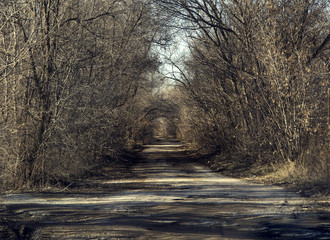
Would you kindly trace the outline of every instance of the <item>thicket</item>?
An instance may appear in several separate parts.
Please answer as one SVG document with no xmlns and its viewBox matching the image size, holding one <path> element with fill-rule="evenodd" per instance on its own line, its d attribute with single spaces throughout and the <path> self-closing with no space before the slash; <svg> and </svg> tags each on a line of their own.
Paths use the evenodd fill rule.
<svg viewBox="0 0 330 240">
<path fill-rule="evenodd" d="M 203 0 L 174 1 L 164 0 L 159 3 L 182 25 L 178 26 L 184 30 L 190 52 L 182 64 L 176 64 L 176 72 L 171 78 L 177 80 L 176 95 L 180 106 L 181 116 L 180 131 L 181 137 L 190 148 L 204 154 L 214 154 L 213 165 L 221 165 L 222 159 L 231 159 L 231 163 L 245 162 L 244 166 L 258 168 L 262 166 L 280 166 L 281 179 L 297 180 L 310 185 L 317 183 L 328 184 L 330 179 L 329 146 L 329 116 L 330 112 L 329 101 L 329 47 L 330 43 L 329 2 L 322 0 L 269 0 L 265 1 L 251 0 Z"/>
<path fill-rule="evenodd" d="M 62 1 L 58 0 L 25 0 L 15 1 L 8 0 L 0 2 L 0 176 L 0 189 L 26 188 L 64 181 L 83 173 L 96 165 L 98 160 L 104 156 L 111 159 L 116 159 L 124 152 L 131 149 L 137 144 L 142 142 L 152 133 L 144 117 L 145 109 L 151 104 L 152 94 L 156 81 L 153 76 L 159 65 L 159 60 L 151 50 L 155 44 L 163 42 L 161 32 L 160 15 L 150 1 L 138 0 L 93 0 L 89 1 L 79 0 Z"/>
</svg>

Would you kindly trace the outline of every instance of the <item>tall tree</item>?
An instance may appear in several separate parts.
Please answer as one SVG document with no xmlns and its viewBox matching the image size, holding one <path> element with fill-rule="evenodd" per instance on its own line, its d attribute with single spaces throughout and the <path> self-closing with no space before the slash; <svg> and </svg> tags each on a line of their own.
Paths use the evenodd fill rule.
<svg viewBox="0 0 330 240">
<path fill-rule="evenodd" d="M 185 108 L 191 108 L 191 102 L 194 102 L 194 118 L 190 115 L 182 126 L 188 128 L 186 137 L 192 140 L 200 139 L 197 145 L 213 150 L 235 151 L 265 162 L 284 161 L 309 161 L 311 149 L 318 148 L 323 160 L 326 151 L 323 147 L 327 137 L 319 135 L 327 126 L 327 77 L 329 73 L 329 64 L 326 59 L 329 52 L 329 29 L 327 12 L 329 8 L 327 1 L 221 1 L 201 1 L 197 0 L 181 1 L 163 0 L 159 4 L 171 14 L 183 21 L 181 28 L 186 29 L 191 52 L 190 58 L 185 62 L 185 69 L 179 68 L 181 75 L 177 80 L 182 86 L 184 97 L 188 103 Z M 310 139 L 319 139 L 313 142 L 314 148 L 310 144 Z M 206 133 L 200 138 L 201 130 Z M 197 132 L 192 129 L 202 129 Z"/>
<path fill-rule="evenodd" d="M 134 0 L 116 1 L 95 0 L 91 1 L 74 0 L 70 1 L 26 0 L 22 1 L 4 1 L 0 3 L 1 12 L 0 55 L 2 63 L 0 68 L 1 102 L 0 120 L 1 124 L 0 141 L 1 145 L 0 156 L 1 180 L 3 185 L 30 185 L 45 184 L 50 180 L 64 179 L 90 168 L 103 155 L 115 157 L 133 145 L 130 138 L 134 136 L 128 133 L 132 123 L 130 119 L 133 115 L 129 109 L 142 106 L 131 100 L 144 95 L 143 86 L 150 86 L 150 73 L 156 70 L 159 64 L 157 59 L 152 53 L 153 44 L 161 38 L 162 26 L 151 1 Z M 143 114 L 140 110 L 135 114 Z"/>
</svg>

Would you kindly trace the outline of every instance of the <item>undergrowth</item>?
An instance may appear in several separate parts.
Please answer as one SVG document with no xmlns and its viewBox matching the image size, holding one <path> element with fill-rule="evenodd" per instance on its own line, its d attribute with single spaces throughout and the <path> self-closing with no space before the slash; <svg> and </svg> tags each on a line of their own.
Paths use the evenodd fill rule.
<svg viewBox="0 0 330 240">
<path fill-rule="evenodd" d="M 213 169 L 213 170 L 225 175 L 233 177 L 244 178 L 261 183 L 278 185 L 300 193 L 305 196 L 329 196 L 330 188 L 330 173 L 329 175 L 330 164 L 328 159 L 325 155 L 324 158 L 318 160 L 312 159 L 294 162 L 293 161 L 281 162 L 274 164 L 261 164 L 248 157 L 237 154 L 224 155 L 224 154 L 198 156 L 194 155 L 199 161 Z"/>
</svg>

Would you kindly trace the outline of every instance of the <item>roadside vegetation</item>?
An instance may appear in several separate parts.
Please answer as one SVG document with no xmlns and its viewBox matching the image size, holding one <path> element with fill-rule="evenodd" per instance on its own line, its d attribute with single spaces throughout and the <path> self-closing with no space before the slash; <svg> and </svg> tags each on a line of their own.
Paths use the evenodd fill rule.
<svg viewBox="0 0 330 240">
<path fill-rule="evenodd" d="M 151 142 L 155 133 L 179 138 L 195 156 L 201 157 L 214 169 L 237 176 L 249 177 L 262 176 L 262 181 L 290 184 L 325 193 L 330 190 L 329 129 L 330 102 L 329 79 L 330 28 L 329 21 L 329 2 L 325 0 L 239 0 L 121 0 L 72 0 L 68 1 L 52 0 L 29 0 L 13 1 L 0 1 L 0 191 L 11 189 L 30 189 L 71 182 L 71 178 L 79 178 L 99 166 L 125 160 L 125 155 L 142 144 Z M 174 54 L 168 54 L 170 47 L 176 44 L 176 39 L 184 39 L 185 44 L 177 44 Z M 161 85 L 165 78 L 174 86 L 166 87 Z M 163 61 L 167 62 L 167 68 L 161 67 Z M 165 74 L 164 68 L 171 73 Z"/>
<path fill-rule="evenodd" d="M 136 0 L 114 1 L 95 0 L 91 1 L 72 0 L 68 1 L 39 0 L 33 1 L 1 1 L 0 6 L 0 181 L 0 190 L 13 189 L 26 189 L 57 184 L 69 180 L 74 176 L 81 176 L 104 160 L 113 161 L 120 160 L 122 154 L 133 149 L 136 145 L 144 142 L 152 134 L 145 118 L 145 111 L 150 108 L 153 90 L 158 84 L 154 75 L 160 64 L 158 57 L 151 49 L 155 45 L 165 42 L 161 16 L 153 6 L 151 1 Z"/>
<path fill-rule="evenodd" d="M 173 100 L 180 110 L 179 136 L 191 150 L 195 151 L 197 155 L 208 156 L 206 161 L 215 169 L 241 176 L 268 175 L 262 179 L 269 182 L 292 184 L 304 189 L 312 189 L 325 193 L 329 193 L 330 185 L 329 136 L 329 56 L 330 36 L 329 13 L 329 2 L 324 0 L 288 1 L 281 0 L 255 1 L 193 0 L 183 1 L 162 0 L 160 4 L 181 24 L 179 28 L 185 30 L 185 37 L 189 50 L 189 55 L 184 57 L 181 63 L 176 63 L 175 72 L 169 77 L 178 84 L 174 89 Z"/>
</svg>

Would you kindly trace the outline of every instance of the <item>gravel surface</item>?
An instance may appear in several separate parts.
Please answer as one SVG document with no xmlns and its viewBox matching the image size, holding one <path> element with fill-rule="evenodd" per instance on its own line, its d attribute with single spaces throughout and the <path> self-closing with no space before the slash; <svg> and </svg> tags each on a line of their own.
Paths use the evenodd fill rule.
<svg viewBox="0 0 330 240">
<path fill-rule="evenodd" d="M 181 145 L 177 142 L 168 142 L 163 140 L 154 145 L 147 145 L 141 154 L 140 160 L 135 163 L 131 170 L 131 177 L 123 179 L 112 179 L 105 176 L 88 179 L 88 191 L 74 191 L 69 189 L 63 192 L 43 193 L 27 193 L 3 195 L 3 202 L 0 211 L 0 238 L 7 239 L 330 239 L 330 217 L 329 202 L 325 201 L 321 209 L 314 206 L 311 200 L 303 198 L 297 194 L 283 189 L 279 187 L 257 184 L 223 176 L 189 160 L 186 156 Z"/>
</svg>

